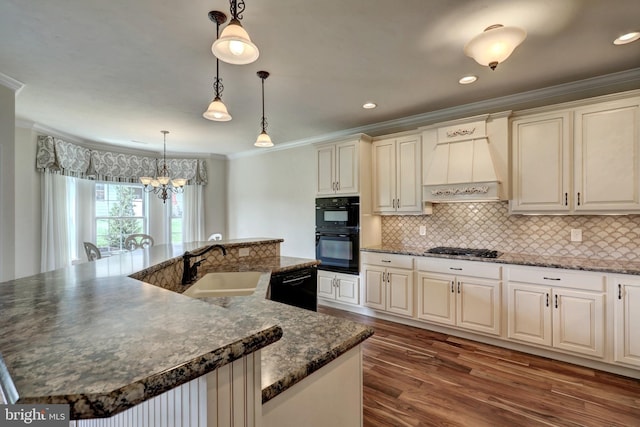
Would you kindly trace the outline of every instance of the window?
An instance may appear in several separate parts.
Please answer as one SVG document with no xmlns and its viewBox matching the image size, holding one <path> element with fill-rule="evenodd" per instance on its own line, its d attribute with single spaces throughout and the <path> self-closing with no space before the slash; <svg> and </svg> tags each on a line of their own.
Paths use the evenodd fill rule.
<svg viewBox="0 0 640 427">
<path fill-rule="evenodd" d="M 170 211 L 170 224 L 171 244 L 179 244 L 183 243 L 183 210 L 184 206 L 183 201 L 183 193 L 172 194 L 171 200 Z"/>
<path fill-rule="evenodd" d="M 102 252 L 108 252 L 124 250 L 124 241 L 130 234 L 147 232 L 147 195 L 140 184 L 103 183 L 96 183 L 95 200 L 96 224 L 96 243 Z"/>
</svg>

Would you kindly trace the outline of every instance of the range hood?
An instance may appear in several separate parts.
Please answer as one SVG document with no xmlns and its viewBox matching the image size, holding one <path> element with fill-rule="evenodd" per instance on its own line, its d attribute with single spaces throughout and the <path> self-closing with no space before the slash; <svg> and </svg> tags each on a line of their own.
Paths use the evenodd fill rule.
<svg viewBox="0 0 640 427">
<path fill-rule="evenodd" d="M 508 143 L 508 118 L 502 112 L 501 119 L 488 131 L 489 116 L 475 117 L 473 122 L 467 120 L 446 126 L 442 126 L 432 130 L 431 135 L 436 138 L 431 157 L 430 165 L 427 169 L 423 184 L 423 201 L 432 203 L 445 202 L 492 201 L 503 200 L 505 196 L 501 178 L 507 174 L 500 174 L 504 161 L 498 166 L 494 160 L 505 150 Z M 492 147 L 490 137 L 506 147 Z"/>
</svg>

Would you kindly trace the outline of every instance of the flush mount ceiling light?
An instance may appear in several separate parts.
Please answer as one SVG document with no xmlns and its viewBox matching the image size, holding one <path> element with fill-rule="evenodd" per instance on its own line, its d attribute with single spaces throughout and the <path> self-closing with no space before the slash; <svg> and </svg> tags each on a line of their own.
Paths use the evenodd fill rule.
<svg viewBox="0 0 640 427">
<path fill-rule="evenodd" d="M 203 117 L 209 120 L 218 121 L 230 121 L 232 118 L 221 98 L 221 94 L 224 88 L 220 77 L 219 79 L 219 62 L 216 56 L 216 74 L 213 85 L 214 91 L 214 99 L 209 105 L 207 110 L 203 113 Z M 218 37 L 220 24 L 226 22 L 227 18 L 224 13 L 217 11 L 210 11 L 208 15 L 210 20 L 216 23 L 216 38 Z"/>
<path fill-rule="evenodd" d="M 473 83 L 477 81 L 478 77 L 474 75 L 466 75 L 468 76 L 463 76 L 463 77 L 459 79 L 459 84 L 465 85 Z"/>
<path fill-rule="evenodd" d="M 232 19 L 222 32 L 220 36 L 212 45 L 212 51 L 215 56 L 225 62 L 239 65 L 252 63 L 259 57 L 259 51 L 257 47 L 251 40 L 249 36 L 240 23 L 245 7 L 244 1 L 230 0 L 230 11 Z"/>
<path fill-rule="evenodd" d="M 616 45 L 622 45 L 630 43 L 640 39 L 640 32 L 636 31 L 628 33 L 627 33 L 616 38 L 613 43 Z"/>
<path fill-rule="evenodd" d="M 262 80 L 262 113 L 261 126 L 262 130 L 257 139 L 254 145 L 257 147 L 270 147 L 274 146 L 269 136 L 266 131 L 267 123 L 265 116 L 264 110 L 264 81 L 270 74 L 266 71 L 258 71 L 257 73 L 258 77 Z"/>
<path fill-rule="evenodd" d="M 165 202 L 170 197 L 170 193 L 180 193 L 184 191 L 184 186 L 187 180 L 184 178 L 177 178 L 171 179 L 166 159 L 166 135 L 170 132 L 165 130 L 160 131 L 164 136 L 164 145 L 162 166 L 160 172 L 160 176 L 154 177 L 140 177 L 140 181 L 144 186 L 144 191 L 150 193 L 152 192 Z"/>
<path fill-rule="evenodd" d="M 498 64 L 506 60 L 514 50 L 526 37 L 526 33 L 523 29 L 516 27 L 504 27 L 503 25 L 497 24 L 486 28 L 483 33 L 476 36 L 465 45 L 464 50 L 466 55 L 473 58 L 481 65 L 488 66 L 494 71 Z"/>
<path fill-rule="evenodd" d="M 365 102 L 367 103 L 363 104 L 362 108 L 367 109 L 373 109 L 377 107 L 377 104 L 373 102 Z"/>
</svg>

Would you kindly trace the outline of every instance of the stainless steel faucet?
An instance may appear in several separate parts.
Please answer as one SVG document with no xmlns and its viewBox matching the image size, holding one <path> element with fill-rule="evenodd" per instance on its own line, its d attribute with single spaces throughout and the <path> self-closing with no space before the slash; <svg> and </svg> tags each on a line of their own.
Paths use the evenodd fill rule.
<svg viewBox="0 0 640 427">
<path fill-rule="evenodd" d="M 217 245 L 212 245 L 198 252 L 192 252 L 186 251 L 183 255 L 183 268 L 182 285 L 187 285 L 191 283 L 197 276 L 197 269 L 200 264 L 205 260 L 203 259 L 199 260 L 192 265 L 190 263 L 191 258 L 198 257 L 203 255 L 207 253 L 216 248 L 220 249 L 224 257 L 227 254 L 226 249 L 222 245 L 216 244 Z"/>
</svg>

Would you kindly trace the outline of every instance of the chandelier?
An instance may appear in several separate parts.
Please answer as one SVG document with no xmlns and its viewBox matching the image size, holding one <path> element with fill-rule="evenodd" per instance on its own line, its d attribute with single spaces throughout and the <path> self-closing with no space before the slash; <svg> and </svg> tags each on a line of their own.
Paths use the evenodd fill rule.
<svg viewBox="0 0 640 427">
<path fill-rule="evenodd" d="M 167 165 L 166 156 L 166 135 L 170 132 L 165 130 L 160 131 L 164 136 L 164 141 L 163 160 L 160 175 L 154 178 L 150 177 L 140 177 L 140 181 L 144 186 L 144 191 L 148 193 L 154 192 L 165 204 L 171 193 L 182 193 L 187 180 L 183 178 L 177 178 L 171 179 Z"/>
</svg>

